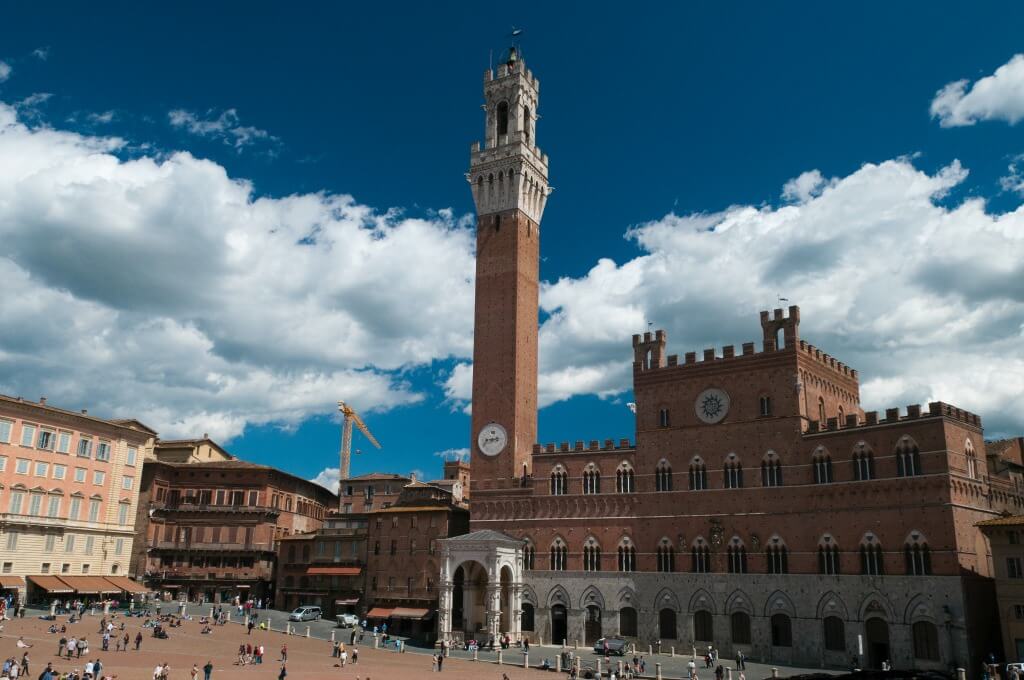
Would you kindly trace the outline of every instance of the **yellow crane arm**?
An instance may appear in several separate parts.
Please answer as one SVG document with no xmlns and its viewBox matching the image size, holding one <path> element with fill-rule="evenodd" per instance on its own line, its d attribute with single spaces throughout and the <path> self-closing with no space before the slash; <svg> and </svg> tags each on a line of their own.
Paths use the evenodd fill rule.
<svg viewBox="0 0 1024 680">
<path fill-rule="evenodd" d="M 382 448 L 380 444 L 370 432 L 359 416 L 352 410 L 350 416 L 357 427 L 368 440 L 378 449 Z"/>
</svg>

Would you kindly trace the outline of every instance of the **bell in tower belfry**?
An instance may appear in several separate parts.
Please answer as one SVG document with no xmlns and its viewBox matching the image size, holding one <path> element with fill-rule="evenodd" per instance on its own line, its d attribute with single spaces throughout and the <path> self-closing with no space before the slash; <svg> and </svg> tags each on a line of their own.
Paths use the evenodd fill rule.
<svg viewBox="0 0 1024 680">
<path fill-rule="evenodd" d="M 540 223 L 550 190 L 548 183 L 548 158 L 536 145 L 536 114 L 539 102 L 539 84 L 514 46 L 506 60 L 484 74 L 485 141 L 472 146 L 469 180 L 477 212 L 477 246 L 471 458 L 474 491 L 515 486 L 532 470 L 532 450 L 537 434 L 537 368 Z"/>
</svg>

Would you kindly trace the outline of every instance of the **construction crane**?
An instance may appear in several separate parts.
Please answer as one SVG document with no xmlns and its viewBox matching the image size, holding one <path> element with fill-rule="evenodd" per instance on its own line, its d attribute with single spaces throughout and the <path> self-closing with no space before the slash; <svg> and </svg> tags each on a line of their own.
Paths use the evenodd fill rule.
<svg viewBox="0 0 1024 680">
<path fill-rule="evenodd" d="M 370 432 L 356 411 L 342 401 L 338 401 L 338 407 L 343 417 L 343 422 L 340 453 L 340 463 L 339 476 L 342 481 L 350 477 L 352 431 L 353 423 L 371 443 L 380 450 L 381 446 Z"/>
</svg>

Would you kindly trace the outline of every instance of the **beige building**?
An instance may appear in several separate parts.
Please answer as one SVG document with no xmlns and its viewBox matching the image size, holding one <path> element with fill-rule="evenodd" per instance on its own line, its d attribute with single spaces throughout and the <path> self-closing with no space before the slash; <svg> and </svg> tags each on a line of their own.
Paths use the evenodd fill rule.
<svg viewBox="0 0 1024 680">
<path fill-rule="evenodd" d="M 37 402 L 0 395 L 0 588 L 19 602 L 75 597 L 95 599 L 139 590 L 126 576 L 131 554 L 143 460 L 152 457 L 156 432 L 136 420 L 108 420 L 48 405 L 44 397 Z"/>
<path fill-rule="evenodd" d="M 1002 640 L 1005 657 L 1008 662 L 1024 661 L 1024 515 L 1011 515 L 981 522 L 977 525 L 988 538 L 992 563 L 991 568 L 995 581 L 998 614 L 1002 631 Z M 1023 438 L 988 443 L 989 451 L 996 447 L 1004 457 L 1019 460 L 1024 444 Z"/>
</svg>

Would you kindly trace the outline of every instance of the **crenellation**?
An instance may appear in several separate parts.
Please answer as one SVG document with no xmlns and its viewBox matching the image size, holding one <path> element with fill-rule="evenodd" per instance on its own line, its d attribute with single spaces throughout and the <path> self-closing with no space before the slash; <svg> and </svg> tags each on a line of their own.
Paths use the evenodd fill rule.
<svg viewBox="0 0 1024 680">
<path fill-rule="evenodd" d="M 596 440 L 590 440 L 589 445 L 589 450 L 591 451 L 595 451 L 599 450 L 599 441 L 595 439 Z"/>
<path fill-rule="evenodd" d="M 673 367 L 678 365 L 678 354 L 668 355 L 668 366 Z"/>
<path fill-rule="evenodd" d="M 560 443 L 559 447 L 559 451 L 562 452 L 567 452 L 570 450 L 569 443 L 568 441 L 564 441 Z"/>
<path fill-rule="evenodd" d="M 725 359 L 729 359 L 734 358 L 735 354 L 735 347 L 732 345 L 728 345 L 723 347 L 722 358 Z"/>
<path fill-rule="evenodd" d="M 584 450 L 584 444 L 583 440 L 576 440 L 574 444 L 574 450 L 578 452 Z"/>
<path fill-rule="evenodd" d="M 745 356 L 753 355 L 755 352 L 755 346 L 753 342 L 744 342 L 742 345 L 742 355 Z"/>
<path fill-rule="evenodd" d="M 614 440 L 610 438 L 604 440 L 604 449 L 606 450 L 610 450 L 614 449 Z"/>
<path fill-rule="evenodd" d="M 619 440 L 618 449 L 629 449 L 633 448 L 633 447 L 628 438 L 623 438 Z"/>
<path fill-rule="evenodd" d="M 878 424 L 878 411 L 869 411 L 865 413 L 865 425 L 870 426 Z"/>
<path fill-rule="evenodd" d="M 930 417 L 945 417 L 960 421 L 974 426 L 981 427 L 981 419 L 977 415 L 954 406 L 941 402 L 930 402 L 928 410 L 924 411 L 921 405 L 907 405 L 906 414 L 901 416 L 899 407 L 884 409 L 885 417 L 880 419 L 878 411 L 864 411 L 863 421 L 859 420 L 857 414 L 846 414 L 843 419 L 832 417 L 828 418 L 824 424 L 816 420 L 808 419 L 807 424 L 807 432 L 814 433 L 842 429 L 852 429 L 860 427 L 870 427 L 898 423 Z"/>
<path fill-rule="evenodd" d="M 703 355 L 703 362 L 710 362 L 715 360 L 715 348 L 709 348 L 704 350 Z"/>
<path fill-rule="evenodd" d="M 839 423 L 838 418 L 833 416 L 827 418 L 827 429 L 831 431 L 839 429 Z"/>
<path fill-rule="evenodd" d="M 895 422 L 899 420 L 899 407 L 895 408 L 889 408 L 885 409 L 886 418 L 884 419 L 888 422 Z"/>
<path fill-rule="evenodd" d="M 912 405 L 907 405 L 907 418 L 911 419 L 915 419 L 920 417 L 921 413 L 921 406 L 916 404 Z"/>
<path fill-rule="evenodd" d="M 696 364 L 696 352 L 691 351 L 685 353 L 685 364 L 687 365 Z"/>
<path fill-rule="evenodd" d="M 851 428 L 859 426 L 857 414 L 847 414 L 845 417 L 845 428 Z"/>
</svg>

